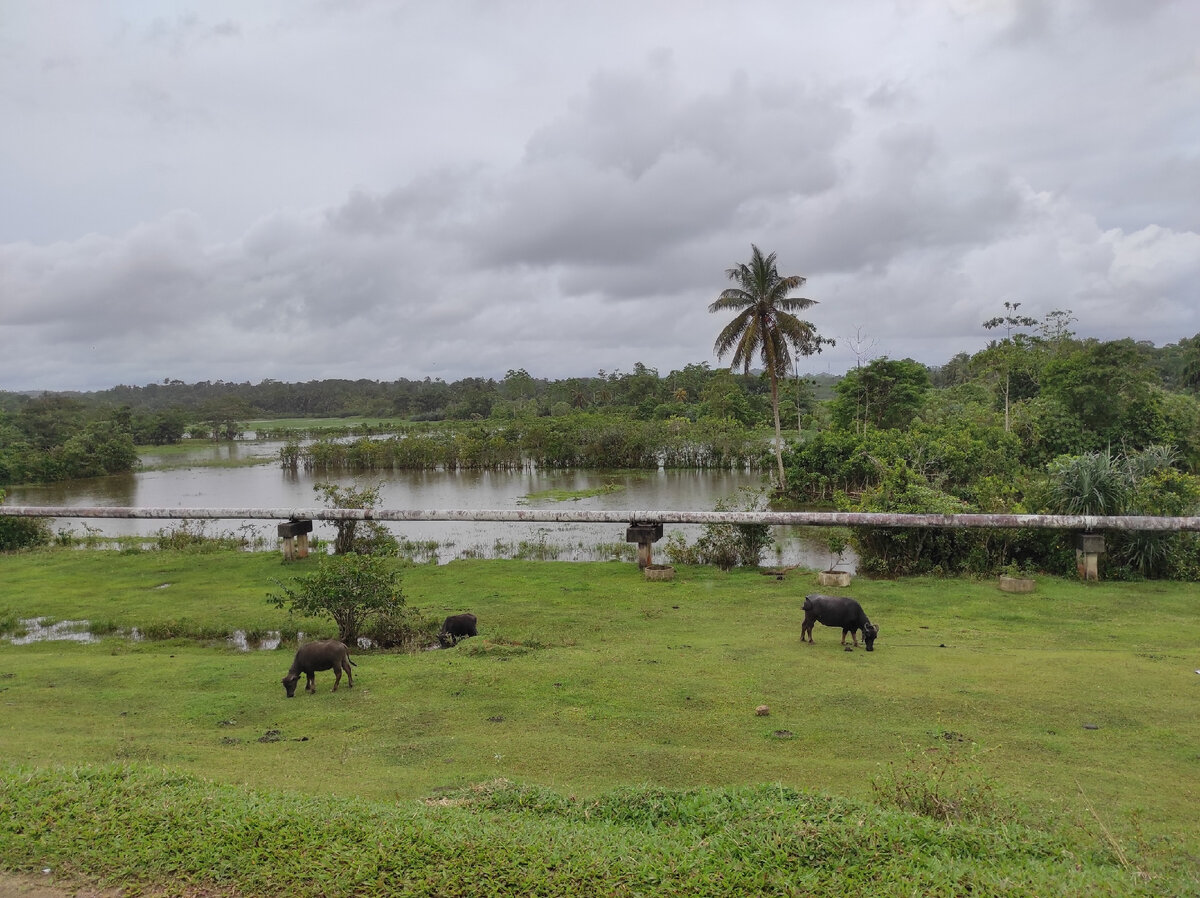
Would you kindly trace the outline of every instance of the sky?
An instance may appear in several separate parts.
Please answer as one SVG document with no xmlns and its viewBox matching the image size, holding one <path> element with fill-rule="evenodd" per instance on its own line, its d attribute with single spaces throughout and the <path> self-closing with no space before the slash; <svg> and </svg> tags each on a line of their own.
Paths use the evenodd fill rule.
<svg viewBox="0 0 1200 898">
<path fill-rule="evenodd" d="M 712 344 L 732 315 L 707 311 L 754 246 L 776 255 L 779 273 L 808 278 L 797 294 L 817 302 L 799 314 L 836 345 L 800 362 L 801 372 L 838 374 L 879 356 L 939 365 L 1000 335 L 982 326 L 1012 303 L 1033 319 L 1067 310 L 1076 336 L 1169 343 L 1200 334 L 1200 4 L 1192 0 L 530 0 L 0 0 L 0 390 L 89 390 L 164 382 L 501 377 L 513 369 L 551 380 L 652 367 L 662 375 L 696 362 L 720 366 Z"/>
</svg>

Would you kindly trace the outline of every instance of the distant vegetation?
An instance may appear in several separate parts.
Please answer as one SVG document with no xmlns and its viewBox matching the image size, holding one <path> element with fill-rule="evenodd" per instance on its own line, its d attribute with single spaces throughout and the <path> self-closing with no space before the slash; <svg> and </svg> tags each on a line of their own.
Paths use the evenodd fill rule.
<svg viewBox="0 0 1200 898">
<path fill-rule="evenodd" d="M 981 325 L 998 337 L 976 354 L 960 353 L 940 368 L 884 357 L 866 361 L 843 376 L 777 377 L 786 487 L 772 498 L 773 507 L 810 506 L 885 512 L 1077 513 L 1086 492 L 1093 514 L 1193 515 L 1200 506 L 1200 334 L 1160 348 L 1128 339 L 1104 342 L 1074 337 L 1069 312 L 1055 311 L 1039 320 L 1019 314 L 1018 304 L 1007 303 L 1003 314 Z M 133 470 L 137 445 L 181 440 L 242 438 L 250 420 L 269 420 L 255 435 L 287 441 L 280 463 L 325 474 L 440 469 L 730 467 L 770 470 L 773 417 L 771 378 L 693 364 L 666 375 L 639 363 L 631 371 L 550 381 L 513 369 L 502 379 L 343 381 L 184 384 L 176 381 L 83 394 L 0 395 L 0 485 L 56 480 Z M 982 572 L 1013 564 L 1066 573 L 1074 564 L 1073 549 L 1056 535 L 984 531 L 933 533 L 857 529 L 851 535 L 863 571 L 882 574 Z M 1143 535 L 1110 533 L 1107 576 L 1189 578 L 1200 576 L 1200 551 L 1192 534 Z M 367 418 L 371 423 L 335 428 L 329 419 Z"/>
</svg>

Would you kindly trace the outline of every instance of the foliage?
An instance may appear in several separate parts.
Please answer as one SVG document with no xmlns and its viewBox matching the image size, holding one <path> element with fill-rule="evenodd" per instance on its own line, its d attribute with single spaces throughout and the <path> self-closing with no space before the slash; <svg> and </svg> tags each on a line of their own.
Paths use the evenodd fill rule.
<svg viewBox="0 0 1200 898">
<path fill-rule="evenodd" d="M 1003 824 L 1014 819 L 1015 810 L 1011 802 L 1001 796 L 999 785 L 983 764 L 983 750 L 956 731 L 941 731 L 934 742 L 921 748 L 909 748 L 901 759 L 889 762 L 885 770 L 871 783 L 880 804 L 944 822 L 969 821 Z"/>
<path fill-rule="evenodd" d="M 1049 482 L 1048 500 L 1052 513 L 1070 515 L 1102 516 L 1123 514 L 1127 508 L 1132 484 L 1125 458 L 1107 451 L 1060 457 L 1048 466 Z"/>
<path fill-rule="evenodd" d="M 180 442 L 187 429 L 188 417 L 187 412 L 177 408 L 169 408 L 159 411 L 150 411 L 142 410 L 131 414 L 131 434 L 135 444 L 156 446 L 176 444 Z"/>
<path fill-rule="evenodd" d="M 210 534 L 208 530 L 209 521 L 196 521 L 184 518 L 172 527 L 158 529 L 154 541 L 156 549 L 180 551 L 210 553 L 231 549 L 242 549 L 247 547 L 247 540 L 229 532 Z"/>
<path fill-rule="evenodd" d="M 382 612 L 370 617 L 365 624 L 360 635 L 369 639 L 374 647 L 384 649 L 397 649 L 405 651 L 418 651 L 436 642 L 441 620 L 424 618 L 417 609 L 405 606 L 391 611 Z"/>
<path fill-rule="evenodd" d="M 346 518 L 333 521 L 336 533 L 333 547 L 335 556 L 354 552 L 361 555 L 397 555 L 399 542 L 383 525 L 376 521 Z M 335 483 L 320 482 L 313 484 L 313 489 L 320 494 L 327 508 L 334 509 L 373 509 L 379 504 L 382 483 L 370 487 L 356 486 L 341 486 Z"/>
<path fill-rule="evenodd" d="M 737 566 L 757 566 L 761 560 L 762 553 L 774 543 L 774 537 L 769 524 L 710 523 L 704 525 L 703 532 L 694 545 L 689 547 L 683 534 L 675 531 L 669 538 L 664 552 L 674 564 L 711 564 L 725 571 Z M 767 503 L 762 490 L 743 489 L 742 511 L 763 510 Z M 734 511 L 735 502 L 722 498 L 715 503 L 715 511 Z"/>
<path fill-rule="evenodd" d="M 0 516 L 0 553 L 34 548 L 48 544 L 52 537 L 49 520 L 44 518 L 34 517 Z"/>
<path fill-rule="evenodd" d="M 135 469 L 138 459 L 130 433 L 129 414 L 124 410 L 98 412 L 75 400 L 48 396 L 27 401 L 14 416 L 0 412 L 0 483 L 42 483 L 128 472 Z"/>
<path fill-rule="evenodd" d="M 883 356 L 862 367 L 850 370 L 835 388 L 836 398 L 829 404 L 833 423 L 839 428 L 858 432 L 870 427 L 879 428 L 905 427 L 911 422 L 922 405 L 930 384 L 929 374 L 924 366 L 910 359 L 895 361 Z"/>
<path fill-rule="evenodd" d="M 274 580 L 281 592 L 269 594 L 269 601 L 277 607 L 287 609 L 291 614 L 309 617 L 328 615 L 338 625 L 338 639 L 352 645 L 376 620 L 398 617 L 405 605 L 405 597 L 400 584 L 400 573 L 377 556 L 350 554 L 317 557 L 314 573 L 298 577 L 291 583 Z M 379 625 L 390 630 L 395 626 L 392 622 Z"/>
<path fill-rule="evenodd" d="M 824 540 L 830 554 L 830 562 L 827 571 L 831 572 L 835 571 L 838 565 L 842 563 L 844 554 L 850 546 L 850 539 L 848 529 L 839 527 L 832 527 L 828 531 Z"/>
<path fill-rule="evenodd" d="M 963 570 L 968 560 L 977 556 L 972 550 L 971 541 L 977 538 L 973 531 L 944 528 L 916 527 L 883 527 L 858 525 L 851 527 L 852 543 L 859 558 L 859 570 L 865 573 L 894 576 L 936 572 L 953 573 Z M 931 486 L 902 462 L 885 470 L 878 486 L 865 490 L 854 507 L 855 511 L 868 512 L 942 514 L 966 513 L 971 510 L 964 502 Z M 845 497 L 842 504 L 849 504 Z"/>
<path fill-rule="evenodd" d="M 984 328 L 990 330 L 1002 326 L 1005 330 L 1005 337 L 999 341 L 992 341 L 986 349 L 978 355 L 976 364 L 980 367 L 997 373 L 1005 416 L 1005 431 L 1010 429 L 1010 411 L 1014 380 L 1034 381 L 1032 358 L 1033 354 L 1030 350 L 1036 347 L 1038 342 L 1036 337 L 1031 338 L 1024 331 L 1037 325 L 1036 319 L 1016 313 L 1022 303 L 1005 301 L 1004 305 L 1006 310 L 1005 315 L 992 318 L 982 324 Z"/>
<path fill-rule="evenodd" d="M 1052 509 L 1085 509 L 1059 512 L 1070 514 L 1188 516 L 1200 511 L 1200 478 L 1175 469 L 1180 459 L 1168 446 L 1149 446 L 1145 451 L 1118 456 L 1107 452 L 1059 459 L 1049 467 L 1048 506 Z M 1106 534 L 1106 546 L 1110 563 L 1118 566 L 1109 573 L 1119 575 L 1121 568 L 1140 577 L 1186 577 L 1194 568 L 1197 551 L 1196 535 L 1189 533 L 1164 533 L 1137 531 L 1111 531 Z"/>
<path fill-rule="evenodd" d="M 413 431 L 383 439 L 362 438 L 354 441 L 321 439 L 304 446 L 290 441 L 281 451 L 281 465 L 325 472 L 348 471 L 364 472 L 398 470 L 518 470 L 529 465 L 545 469 L 586 468 L 641 469 L 674 468 L 721 469 L 760 465 L 764 451 L 761 440 L 735 419 L 703 417 L 694 422 L 682 417 L 640 420 L 603 412 L 581 411 L 558 416 L 446 426 L 434 431 Z"/>
</svg>

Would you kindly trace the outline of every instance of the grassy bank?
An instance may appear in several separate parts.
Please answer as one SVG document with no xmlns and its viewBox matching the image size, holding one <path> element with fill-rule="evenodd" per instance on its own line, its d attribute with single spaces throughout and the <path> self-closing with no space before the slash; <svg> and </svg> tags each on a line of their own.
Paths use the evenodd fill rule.
<svg viewBox="0 0 1200 898">
<path fill-rule="evenodd" d="M 536 788 L 493 782 L 419 803 L 388 803 L 348 797 L 283 795 L 229 787 L 155 769 L 106 767 L 35 773 L 9 771 L 0 783 L 2 859 L 10 867 L 28 870 L 51 864 L 62 875 L 141 889 L 148 885 L 172 894 L 227 892 L 246 895 L 333 896 L 418 895 L 669 896 L 734 895 L 1060 895 L 1119 896 L 1185 894 L 1185 877 L 1135 872 L 1106 850 L 1082 850 L 1062 838 L 1018 825 L 943 824 L 858 802 L 776 786 L 673 792 L 656 789 L 624 789 L 581 801 Z"/>
<path fill-rule="evenodd" d="M 91 644 L 0 642 L 0 754 L 8 760 L 6 803 L 71 789 L 80 777 L 94 789 L 137 790 L 156 776 L 179 777 L 179 814 L 201 813 L 203 793 L 223 804 L 287 808 L 315 801 L 328 820 L 384 816 L 419 844 L 453 835 L 475 850 L 497 838 L 508 847 L 485 862 L 503 865 L 513 845 L 549 840 L 511 863 L 521 868 L 576 870 L 569 878 L 545 873 L 546 894 L 594 888 L 578 868 L 591 858 L 642 857 L 664 882 L 660 894 L 696 894 L 719 860 L 766 872 L 773 891 L 812 889 L 800 876 L 810 852 L 793 844 L 799 833 L 836 840 L 848 855 L 897 853 L 880 894 L 910 894 L 903 881 L 944 871 L 943 894 L 969 869 L 1019 884 L 1009 894 L 1130 894 L 1140 870 L 1156 877 L 1148 894 L 1190 894 L 1200 844 L 1193 822 L 1200 781 L 1195 645 L 1200 637 L 1194 584 L 1084 584 L 1047 579 L 1030 595 L 1004 595 L 990 582 L 948 580 L 857 581 L 851 590 L 882 630 L 875 653 L 841 651 L 838 632 L 818 627 L 813 647 L 798 642 L 802 595 L 816 590 L 812 573 L 792 571 L 782 580 L 752 572 L 683 568 L 672 582 L 645 582 L 631 563 L 468 562 L 407 568 L 403 580 L 409 602 L 434 617 L 469 609 L 479 616 L 481 636 L 450 650 L 408 655 L 357 652 L 356 687 L 331 694 L 332 676 L 318 673 L 318 694 L 286 700 L 280 682 L 292 650 L 243 652 L 225 644 L 227 631 L 327 633 L 328 623 L 292 620 L 265 602 L 274 580 L 304 572 L 269 554 L 57 552 L 0 557 L 0 624 L 36 617 L 102 622 L 106 633 L 136 627 L 176 638 L 135 642 L 113 635 Z M 635 807 L 747 804 L 718 823 L 693 808 L 651 827 L 590 820 L 583 811 L 598 802 Z M 12 851 L 0 845 L 0 866 L 27 870 L 33 856 L 24 836 Z M 774 836 L 760 826 L 784 826 L 791 838 L 769 864 L 758 854 Z M 1002 846 L 1009 838 L 1068 851 L 1067 861 Z M 615 894 L 649 893 L 643 873 L 616 880 Z M 710 830 L 742 845 L 733 849 L 696 852 Z M 787 815 L 818 800 L 823 822 Z M 345 863 L 375 864 L 348 840 Z M 975 854 L 935 847 L 961 838 L 978 847 Z M 681 858 L 704 874 L 680 879 Z M 319 839 L 335 840 L 335 825 L 321 822 Z M 253 894 L 274 894 L 263 885 L 237 880 Z M 798 798 L 773 800 L 767 782 Z M 663 844 L 660 854 L 639 846 L 625 838 Z M 498 779 L 523 786 L 479 790 Z M 667 790 L 701 790 L 687 802 Z M 446 797 L 445 809 L 420 803 Z"/>
</svg>

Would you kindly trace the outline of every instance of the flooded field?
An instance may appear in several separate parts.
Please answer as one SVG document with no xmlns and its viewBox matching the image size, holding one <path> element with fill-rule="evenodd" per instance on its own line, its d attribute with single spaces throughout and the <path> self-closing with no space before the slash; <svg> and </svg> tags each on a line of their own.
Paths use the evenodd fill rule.
<svg viewBox="0 0 1200 898">
<path fill-rule="evenodd" d="M 656 471 L 449 471 L 391 472 L 370 477 L 323 476 L 283 469 L 276 461 L 281 442 L 248 441 L 229 444 L 199 444 L 184 456 L 144 453 L 143 470 L 133 474 L 11 489 L 6 501 L 11 505 L 200 508 L 314 508 L 322 504 L 313 484 L 327 481 L 343 486 L 380 486 L 380 508 L 459 510 L 536 508 L 584 510 L 641 510 L 712 511 L 720 500 L 740 509 L 745 491 L 762 487 L 762 474 L 743 471 L 660 470 Z M 394 535 L 441 564 L 459 557 L 499 558 L 526 557 L 581 561 L 605 560 L 630 549 L 623 524 L 551 524 L 500 522 L 406 522 L 385 524 Z M 823 541 L 812 540 L 795 528 L 774 527 L 776 545 L 764 554 L 763 564 L 825 568 L 831 562 Z M 54 520 L 52 529 L 104 536 L 153 535 L 176 524 L 172 520 L 63 518 Z M 275 522 L 220 520 L 206 522 L 206 533 L 235 532 L 259 540 L 262 547 L 275 548 Z M 703 531 L 700 525 L 666 525 L 666 536 L 680 530 L 690 543 Z M 333 525 L 316 521 L 313 536 L 332 541 Z M 854 557 L 848 552 L 839 569 L 854 571 Z"/>
</svg>

